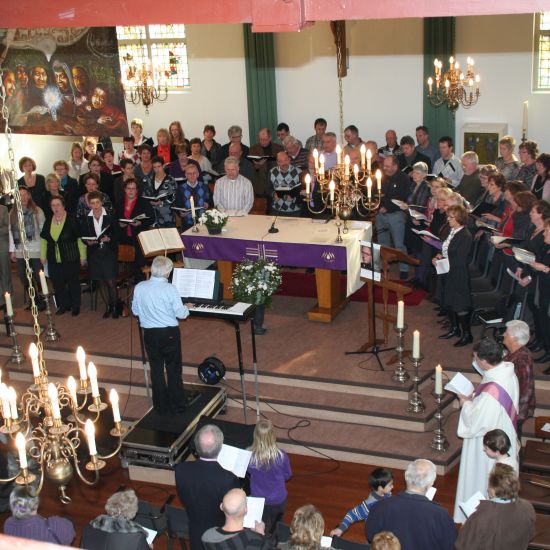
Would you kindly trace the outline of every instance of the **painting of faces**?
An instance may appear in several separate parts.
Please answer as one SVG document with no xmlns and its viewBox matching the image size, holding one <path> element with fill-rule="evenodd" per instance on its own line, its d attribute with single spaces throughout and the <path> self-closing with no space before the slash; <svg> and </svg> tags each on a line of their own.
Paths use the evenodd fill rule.
<svg viewBox="0 0 550 550">
<path fill-rule="evenodd" d="M 0 51 L 8 51 L 2 66 L 1 78 L 5 91 L 11 129 L 14 133 L 29 134 L 82 136 L 82 135 L 123 136 L 128 135 L 128 127 L 123 90 L 121 83 L 116 31 L 115 27 L 77 29 L 17 29 L 14 36 L 8 35 L 6 31 L 0 31 Z M 0 131 L 5 123 L 0 118 Z"/>
</svg>

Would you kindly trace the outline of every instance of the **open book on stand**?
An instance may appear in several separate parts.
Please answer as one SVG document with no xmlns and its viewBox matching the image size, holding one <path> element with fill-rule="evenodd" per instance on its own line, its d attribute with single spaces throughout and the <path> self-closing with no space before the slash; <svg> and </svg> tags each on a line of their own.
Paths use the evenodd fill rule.
<svg viewBox="0 0 550 550">
<path fill-rule="evenodd" d="M 157 228 L 138 233 L 138 241 L 145 257 L 152 257 L 164 254 L 183 251 L 184 246 L 177 228 Z"/>
</svg>

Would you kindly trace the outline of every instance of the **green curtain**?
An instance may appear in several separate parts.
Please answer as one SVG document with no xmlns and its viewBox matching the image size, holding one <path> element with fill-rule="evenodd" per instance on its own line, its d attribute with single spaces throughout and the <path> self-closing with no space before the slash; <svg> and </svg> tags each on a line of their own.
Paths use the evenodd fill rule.
<svg viewBox="0 0 550 550">
<path fill-rule="evenodd" d="M 274 42 L 273 33 L 253 33 L 250 24 L 243 24 L 247 97 L 250 140 L 251 144 L 256 142 L 257 135 L 260 128 L 265 127 L 270 128 L 274 136 L 278 124 L 275 73 Z"/>
<path fill-rule="evenodd" d="M 424 18 L 424 69 L 423 92 L 424 99 L 423 108 L 423 122 L 428 128 L 432 143 L 436 143 L 439 138 L 445 135 L 451 136 L 456 142 L 455 129 L 455 120 L 450 110 L 444 105 L 437 107 L 433 107 L 427 98 L 427 78 L 434 75 L 434 67 L 433 62 L 436 57 L 444 62 L 443 72 L 448 66 L 448 60 L 451 55 L 455 55 L 455 17 L 450 17 Z"/>
</svg>

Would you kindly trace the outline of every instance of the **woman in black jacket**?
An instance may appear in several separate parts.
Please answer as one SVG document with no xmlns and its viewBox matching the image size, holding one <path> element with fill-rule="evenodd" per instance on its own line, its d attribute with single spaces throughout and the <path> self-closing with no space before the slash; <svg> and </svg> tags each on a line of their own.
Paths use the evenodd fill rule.
<svg viewBox="0 0 550 550">
<path fill-rule="evenodd" d="M 115 221 L 103 206 L 103 195 L 100 191 L 88 193 L 88 202 L 91 208 L 89 214 L 80 220 L 80 226 L 82 238 L 87 247 L 89 280 L 99 282 L 99 291 L 106 305 L 106 310 L 102 318 L 112 316 L 113 320 L 119 317 L 116 305 L 116 280 L 118 273 L 118 245 L 115 236 L 117 232 Z"/>
<path fill-rule="evenodd" d="M 441 339 L 449 339 L 453 337 L 460 336 L 459 340 L 453 346 L 462 347 L 473 342 L 470 325 L 470 312 L 472 304 L 470 290 L 470 277 L 468 267 L 473 239 L 471 234 L 465 226 L 468 219 L 467 210 L 462 206 L 450 206 L 447 210 L 447 218 L 450 229 L 449 235 L 442 245 L 442 252 L 434 258 L 434 266 L 436 261 L 445 258 L 449 260 L 449 271 L 444 275 L 443 300 L 443 307 L 449 312 L 451 327 L 449 332 L 439 337 Z"/>
<path fill-rule="evenodd" d="M 52 197 L 50 205 L 53 215 L 45 221 L 41 234 L 41 260 L 53 283 L 57 307 L 57 314 L 60 315 L 71 309 L 73 316 L 78 316 L 80 312 L 81 299 L 80 278 L 80 266 L 86 265 L 86 249 L 81 239 L 78 225 L 75 219 L 67 215 L 63 197 Z"/>
</svg>

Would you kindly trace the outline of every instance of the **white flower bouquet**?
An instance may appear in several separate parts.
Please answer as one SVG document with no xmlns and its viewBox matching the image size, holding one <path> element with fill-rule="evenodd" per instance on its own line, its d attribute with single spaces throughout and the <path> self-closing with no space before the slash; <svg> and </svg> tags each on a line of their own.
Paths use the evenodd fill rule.
<svg viewBox="0 0 550 550">
<path fill-rule="evenodd" d="M 209 231 L 213 230 L 217 233 L 220 233 L 222 228 L 225 226 L 228 220 L 228 216 L 227 214 L 216 209 L 205 210 L 199 219 L 199 222 L 207 227 Z"/>
<path fill-rule="evenodd" d="M 231 284 L 231 290 L 236 300 L 259 305 L 270 305 L 273 294 L 277 291 L 281 283 L 282 279 L 280 267 L 276 264 L 263 259 L 260 259 L 254 262 L 250 260 L 245 260 L 235 268 Z"/>
</svg>

